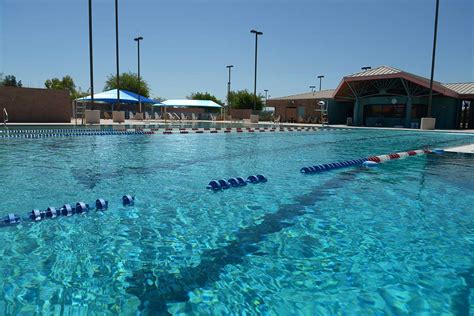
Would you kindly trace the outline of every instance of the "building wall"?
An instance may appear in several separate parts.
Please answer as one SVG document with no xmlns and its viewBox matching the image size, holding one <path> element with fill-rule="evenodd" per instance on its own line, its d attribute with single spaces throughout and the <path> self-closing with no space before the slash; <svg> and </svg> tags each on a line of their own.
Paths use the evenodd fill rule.
<svg viewBox="0 0 474 316">
<path fill-rule="evenodd" d="M 1 122 L 3 122 L 3 108 L 6 108 L 9 116 L 9 122 L 29 123 L 40 122 L 63 123 L 67 123 L 71 122 L 72 112 L 72 104 L 68 92 L 64 90 L 57 90 L 28 88 L 6 87 L 0 87 L 0 112 Z"/>
<path fill-rule="evenodd" d="M 329 124 L 345 124 L 347 123 L 347 119 L 348 117 L 352 117 L 353 113 L 353 102 L 342 102 L 333 100 L 329 100 L 328 109 L 328 118 Z"/>
<path fill-rule="evenodd" d="M 267 106 L 275 108 L 275 117 L 280 116 L 280 122 L 305 122 L 309 121 L 316 122 L 321 122 L 321 116 L 320 112 L 315 110 L 320 110 L 320 106 L 317 104 L 319 100 L 313 99 L 300 99 L 296 100 L 267 100 Z"/>
<path fill-rule="evenodd" d="M 461 101 L 453 98 L 447 97 L 437 97 L 433 99 L 432 114 L 436 119 L 435 129 L 455 129 L 459 128 L 458 115 L 458 111 L 460 111 L 461 105 Z"/>
<path fill-rule="evenodd" d="M 296 100 L 268 100 L 267 102 L 268 106 L 275 107 L 275 116 L 279 115 L 282 122 L 321 122 L 321 114 L 320 110 L 321 108 L 317 103 L 323 99 L 300 99 Z M 323 100 L 328 102 L 328 118 L 329 124 L 346 124 L 347 118 L 352 116 L 352 102 L 342 102 L 331 99 L 325 99 Z M 301 115 L 304 110 L 304 116 L 299 116 Z M 301 110 L 301 107 L 305 109 Z"/>
<path fill-rule="evenodd" d="M 233 118 L 231 119 L 241 120 L 246 119 L 250 119 L 250 115 L 252 114 L 252 110 L 250 109 L 231 109 L 233 108 L 229 109 L 229 115 Z"/>
</svg>

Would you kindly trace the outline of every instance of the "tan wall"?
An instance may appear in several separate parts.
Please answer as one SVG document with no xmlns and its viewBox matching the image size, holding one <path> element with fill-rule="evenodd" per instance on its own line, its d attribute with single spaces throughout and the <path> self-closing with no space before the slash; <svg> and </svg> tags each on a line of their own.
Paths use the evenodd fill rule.
<svg viewBox="0 0 474 316">
<path fill-rule="evenodd" d="M 229 115 L 234 119 L 240 120 L 245 119 L 250 119 L 250 115 L 252 114 L 252 110 L 250 109 L 230 109 L 229 111 Z"/>
<path fill-rule="evenodd" d="M 72 104 L 68 92 L 64 90 L 56 90 L 29 88 L 5 87 L 0 87 L 0 112 L 1 122 L 3 122 L 3 108 L 6 108 L 9 116 L 9 122 L 49 122 L 54 123 L 71 122 L 72 112 Z"/>
<path fill-rule="evenodd" d="M 302 99 L 300 100 L 267 100 L 267 106 L 275 108 L 275 117 L 280 115 L 280 122 L 298 122 L 300 121 L 305 122 L 311 119 L 312 121 L 317 120 L 321 121 L 321 116 L 319 111 L 314 111 L 321 108 L 317 104 L 319 100 L 315 99 Z M 304 113 L 303 117 L 298 117 L 298 109 L 300 106 L 304 107 Z"/>
</svg>

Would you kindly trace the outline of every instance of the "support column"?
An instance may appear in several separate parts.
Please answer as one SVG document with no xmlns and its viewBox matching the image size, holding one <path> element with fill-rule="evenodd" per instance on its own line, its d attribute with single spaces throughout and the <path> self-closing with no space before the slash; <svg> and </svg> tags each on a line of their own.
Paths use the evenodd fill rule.
<svg viewBox="0 0 474 316">
<path fill-rule="evenodd" d="M 474 99 L 470 99 L 472 100 L 469 100 L 469 116 L 467 120 L 469 129 L 473 129 L 474 127 Z"/>
<path fill-rule="evenodd" d="M 362 119 L 360 114 L 361 112 L 361 106 L 360 101 L 358 97 L 356 97 L 354 105 L 353 116 L 353 124 L 356 126 L 360 126 L 362 123 Z"/>
<path fill-rule="evenodd" d="M 407 128 L 411 128 L 411 124 L 412 108 L 412 100 L 411 96 L 409 96 L 407 97 L 406 108 L 405 126 Z"/>
</svg>

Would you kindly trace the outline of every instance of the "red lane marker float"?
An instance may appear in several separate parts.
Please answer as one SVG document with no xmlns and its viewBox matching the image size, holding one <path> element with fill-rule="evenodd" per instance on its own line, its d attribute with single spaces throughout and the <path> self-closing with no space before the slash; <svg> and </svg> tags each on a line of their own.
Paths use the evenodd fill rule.
<svg viewBox="0 0 474 316">
<path fill-rule="evenodd" d="M 382 162 L 403 158 L 411 156 L 421 155 L 426 154 L 432 153 L 432 150 L 414 150 L 410 151 L 402 152 L 388 154 L 386 155 L 382 155 L 374 156 L 367 158 L 367 160 L 379 163 Z"/>
</svg>

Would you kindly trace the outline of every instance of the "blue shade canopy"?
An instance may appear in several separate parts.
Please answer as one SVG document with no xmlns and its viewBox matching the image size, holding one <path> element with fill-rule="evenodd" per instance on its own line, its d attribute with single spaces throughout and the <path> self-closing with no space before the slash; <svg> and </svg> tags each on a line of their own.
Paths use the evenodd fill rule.
<svg viewBox="0 0 474 316">
<path fill-rule="evenodd" d="M 184 99 L 186 100 L 168 100 L 164 101 L 161 103 L 156 103 L 152 105 L 154 106 L 171 107 L 190 107 L 211 108 L 221 108 L 221 105 L 218 104 L 210 100 L 190 100 Z"/>
<path fill-rule="evenodd" d="M 153 100 L 129 91 L 125 90 L 120 90 L 120 103 L 132 104 L 139 103 L 139 96 L 141 103 L 157 104 L 157 100 Z M 117 101 L 117 88 L 112 90 L 106 91 L 100 93 L 94 94 L 94 102 L 114 103 L 118 102 Z M 92 100 L 90 96 L 79 98 L 75 101 L 84 102 L 88 102 Z"/>
</svg>

